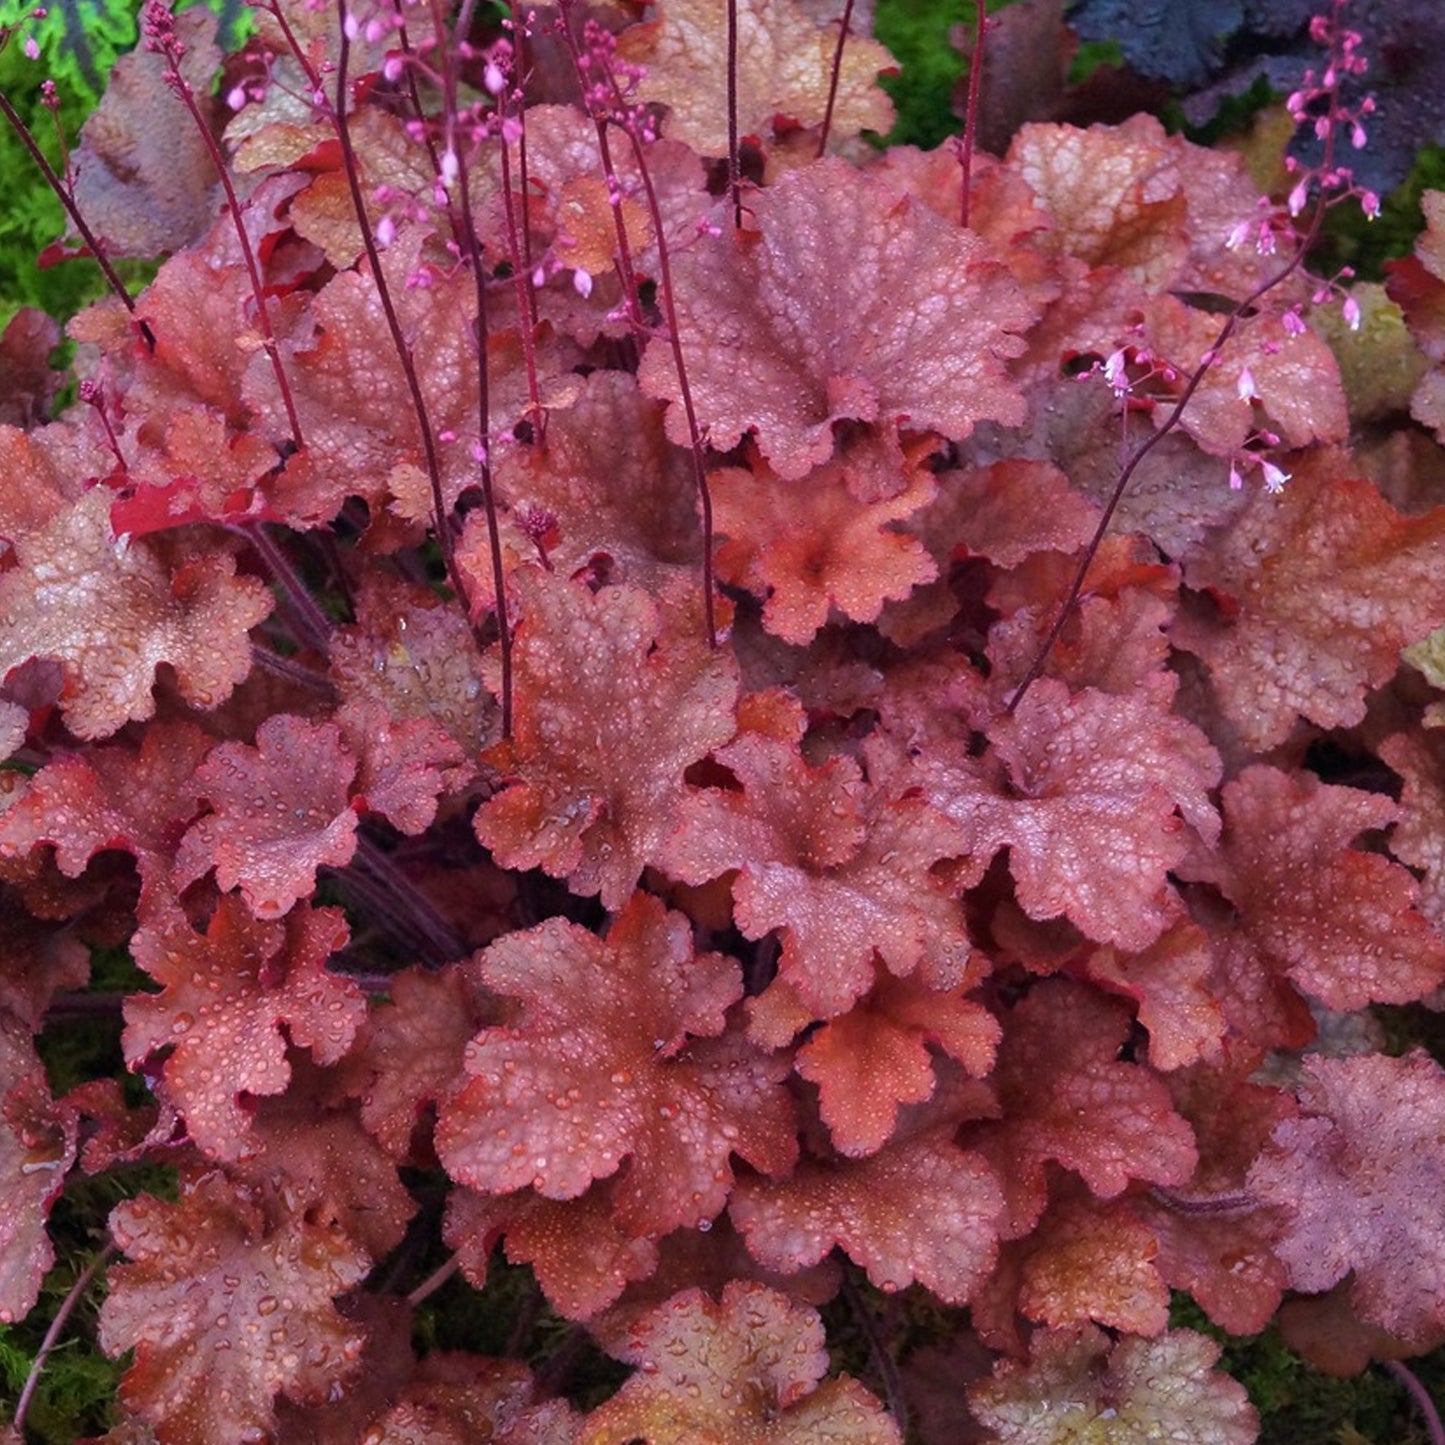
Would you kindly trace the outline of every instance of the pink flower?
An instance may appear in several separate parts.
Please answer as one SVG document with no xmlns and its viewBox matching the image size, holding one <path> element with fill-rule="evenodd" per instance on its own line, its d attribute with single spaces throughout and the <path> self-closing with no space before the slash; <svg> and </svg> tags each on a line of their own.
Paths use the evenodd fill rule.
<svg viewBox="0 0 1445 1445">
<path fill-rule="evenodd" d="M 1279 493 L 1290 479 L 1290 475 L 1275 464 L 1267 460 L 1261 460 L 1260 466 L 1265 487 L 1270 493 L 1275 494 Z"/>
</svg>

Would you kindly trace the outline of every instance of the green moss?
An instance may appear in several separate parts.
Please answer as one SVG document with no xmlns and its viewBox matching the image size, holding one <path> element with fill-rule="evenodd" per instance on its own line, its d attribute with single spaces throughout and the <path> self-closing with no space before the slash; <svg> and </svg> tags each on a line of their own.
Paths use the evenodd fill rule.
<svg viewBox="0 0 1445 1445">
<path fill-rule="evenodd" d="M 111 1408 L 118 1386 L 123 1363 L 106 1358 L 94 1340 L 94 1322 L 101 1291 L 93 1279 L 87 1294 L 68 1319 L 66 1336 L 46 1358 L 26 1419 L 26 1440 L 45 1445 L 69 1445 L 83 1437 L 104 1433 L 111 1426 Z M 11 1326 L 0 1326 L 0 1396 L 14 1402 L 29 1376 L 45 1332 L 79 1276 L 92 1260 L 94 1251 L 84 1251 L 65 1259 L 45 1276 L 39 1304 L 26 1320 Z"/>
<path fill-rule="evenodd" d="M 1193 1329 L 1220 1342 L 1224 1349 L 1218 1366 L 1244 1386 L 1262 1418 L 1258 1445 L 1415 1445 L 1430 1445 L 1429 1434 L 1405 1391 L 1393 1377 L 1376 1367 L 1357 1376 L 1338 1378 L 1319 1371 L 1291 1351 L 1274 1327 L 1252 1337 L 1231 1337 L 1212 1324 L 1189 1296 L 1175 1295 L 1170 1325 Z M 1411 1361 L 1409 1365 L 1437 1400 L 1445 1397 L 1445 1350 Z"/>
<path fill-rule="evenodd" d="M 950 31 L 954 26 L 974 25 L 975 7 L 971 0 L 879 0 L 875 23 L 875 35 L 899 61 L 900 75 L 883 80 L 897 108 L 897 120 L 888 140 L 892 143 L 916 145 L 929 150 L 960 129 L 960 123 L 950 107 L 955 86 L 967 67 L 963 57 L 950 42 Z"/>
</svg>

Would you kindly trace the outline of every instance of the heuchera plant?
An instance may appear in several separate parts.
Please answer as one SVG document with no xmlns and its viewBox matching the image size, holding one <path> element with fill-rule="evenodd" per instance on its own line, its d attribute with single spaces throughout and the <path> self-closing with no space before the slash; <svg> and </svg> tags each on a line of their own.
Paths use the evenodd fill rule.
<svg viewBox="0 0 1445 1445">
<path fill-rule="evenodd" d="M 1445 509 L 1426 505 L 1445 441 L 1445 197 L 1389 293 L 1308 276 L 1303 262 L 1325 208 L 1356 193 L 1343 159 L 1361 120 L 1338 88 L 1364 66 L 1338 9 L 1314 25 L 1323 58 L 1289 102 L 1323 157 L 1261 200 L 1237 157 L 1193 147 L 1145 117 L 1117 126 L 1025 125 L 1005 156 L 864 145 L 888 125 L 887 54 L 829 0 L 517 5 L 499 26 L 464 4 L 265 0 L 246 50 L 223 58 L 206 15 L 146 8 L 143 39 L 55 179 L 88 254 L 165 256 L 152 285 L 74 318 L 76 401 L 53 417 L 46 330 L 23 313 L 3 342 L 9 424 L 0 427 L 0 918 L 0 1320 L 24 1319 L 53 1260 L 50 1211 L 94 1175 L 145 1180 L 109 1213 L 98 1341 L 127 1366 L 113 1441 L 895 1442 L 916 1439 L 1253 1441 L 1258 1419 L 1205 1336 L 1169 1325 L 1171 1290 L 1236 1335 L 1277 1320 L 1296 1350 L 1340 1372 L 1445 1342 L 1445 1073 L 1426 1052 L 1386 1053 L 1370 1006 L 1434 1000 L 1445 976 L 1445 761 L 1438 694 L 1399 654 L 1445 622 Z M 453 1269 L 494 1309 L 515 1310 L 513 1359 L 412 1349 L 413 1312 Z M 53 1093 L 34 1039 L 82 1009 L 112 1009 L 127 1072 Z M 612 1397 L 570 1404 L 562 1388 L 577 1341 L 522 1355 L 543 1303 L 631 1370 Z M 1347 322 L 1403 337 L 1394 392 L 1351 407 L 1326 331 L 1354 358 Z M 870 1340 L 873 1392 L 831 1368 L 824 1315 Z M 930 1320 L 931 1351 L 894 1352 L 879 1315 L 899 1290 Z M 125 996 L 85 997 L 95 959 L 124 948 L 138 973 Z M 523 1302 L 497 1251 L 536 1277 Z"/>
</svg>

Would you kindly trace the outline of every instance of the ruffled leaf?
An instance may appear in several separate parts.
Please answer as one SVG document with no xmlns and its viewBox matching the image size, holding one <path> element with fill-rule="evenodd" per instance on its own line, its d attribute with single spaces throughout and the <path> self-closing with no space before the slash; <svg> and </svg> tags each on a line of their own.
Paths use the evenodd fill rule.
<svg viewBox="0 0 1445 1445">
<path fill-rule="evenodd" d="M 1020 905 L 1034 919 L 1064 916 L 1093 938 L 1135 949 L 1147 948 L 1171 921 L 1176 910 L 1166 876 L 1182 859 L 1188 846 L 1180 817 L 1212 834 L 1218 827 L 1209 794 L 1221 769 L 1213 749 L 1190 724 L 1156 706 L 1148 695 L 1113 696 L 1089 688 L 1073 695 L 1064 684 L 1045 677 L 1034 684 L 1013 714 L 1000 716 L 989 725 L 994 752 L 980 764 L 966 755 L 924 752 L 917 769 L 926 794 L 959 828 L 975 861 L 981 864 L 1006 845 Z"/>
<path fill-rule="evenodd" d="M 878 42 L 856 35 L 850 37 L 830 107 L 830 80 L 837 40 L 835 29 L 818 25 L 794 0 L 739 0 L 737 7 L 738 70 L 737 121 L 740 134 L 768 137 L 778 121 L 808 128 L 820 124 L 830 108 L 834 136 L 870 129 L 885 134 L 892 126 L 894 108 L 875 80 L 881 71 L 894 69 L 893 56 Z M 725 156 L 728 145 L 726 122 L 727 33 L 709 0 L 664 0 L 652 21 L 631 27 L 619 38 L 619 57 L 645 67 L 639 96 L 668 106 L 666 135 L 686 142 L 702 155 Z"/>
<path fill-rule="evenodd" d="M 696 412 L 714 447 L 727 451 L 751 430 L 774 472 L 795 481 L 833 455 L 833 422 L 847 420 L 934 430 L 960 439 L 985 419 L 1016 425 L 1023 417 L 1022 400 L 1004 365 L 1023 348 L 1017 334 L 1034 319 L 1019 290 L 983 242 L 839 161 L 825 160 L 796 171 L 749 199 L 759 229 L 705 240 L 672 258 L 677 313 Z M 648 346 L 638 378 L 648 393 L 670 400 L 667 433 L 679 443 L 689 441 L 671 351 L 655 342 Z"/>
<path fill-rule="evenodd" d="M 932 1096 L 936 1081 L 930 1046 L 936 1046 L 961 1063 L 972 1077 L 981 1077 L 991 1069 L 1001 1029 L 986 1009 L 956 993 L 940 993 L 880 972 L 873 990 L 847 1013 L 827 1022 L 799 1049 L 795 1067 L 800 1076 L 819 1086 L 819 1111 L 839 1152 L 855 1157 L 877 1152 L 892 1134 L 900 1105 L 924 1102 Z"/>
<path fill-rule="evenodd" d="M 50 1209 L 59 1197 L 77 1153 L 78 1117 L 75 1107 L 52 1100 L 40 1059 L 22 1027 L 8 1016 L 0 1015 L 0 1186 L 6 1205 L 0 1212 L 0 1325 L 22 1320 L 36 1303 L 44 1274 L 56 1260 L 47 1225 Z"/>
<path fill-rule="evenodd" d="M 969 1387 L 971 1412 L 1001 1445 L 1068 1445 L 1092 1438 L 1115 1445 L 1147 1445 L 1164 1439 L 1182 1445 L 1254 1445 L 1259 1419 L 1242 1386 L 1214 1368 L 1221 1346 L 1190 1330 L 1174 1330 L 1157 1339 L 1124 1338 L 1115 1342 L 1091 1324 L 1069 1330 L 1048 1332 L 1035 1339 L 1028 1365 L 1009 1360 L 996 1367 L 992 1379 Z"/>
<path fill-rule="evenodd" d="M 347 864 L 355 851 L 357 815 L 347 793 L 358 763 L 335 723 L 315 723 L 280 713 L 267 719 L 258 730 L 256 747 L 234 742 L 220 744 L 196 773 L 195 780 L 213 810 L 193 825 L 182 842 L 175 867 L 178 879 L 184 886 L 214 867 L 218 885 L 225 891 L 239 886 L 247 907 L 260 919 L 277 919 L 315 890 L 317 869 Z"/>
<path fill-rule="evenodd" d="M 1397 668 L 1400 648 L 1426 636 L 1445 619 L 1445 507 L 1415 518 L 1399 515 L 1369 482 L 1299 474 L 1276 496 L 1260 492 L 1232 525 L 1213 533 L 1205 549 L 1185 564 L 1186 581 L 1216 598 L 1225 613 L 1211 616 L 1203 607 L 1181 614 L 1171 630 L 1172 641 L 1204 660 L 1220 710 L 1250 748 L 1261 753 L 1286 739 L 1300 715 L 1323 728 L 1354 725 L 1364 717 L 1366 691 L 1387 681 Z"/>
<path fill-rule="evenodd" d="M 679 830 L 668 846 L 666 867 L 689 883 L 699 884 L 732 868 L 741 869 L 734 886 L 736 925 L 751 939 L 780 928 L 784 942 L 779 974 L 824 1019 L 843 1012 L 872 985 L 875 951 L 895 975 L 922 977 L 931 987 L 946 988 L 960 984 L 973 954 L 959 905 L 929 872 L 935 863 L 965 851 L 959 829 L 918 798 L 891 799 L 882 790 L 868 788 L 852 760 L 838 757 L 814 769 L 803 762 L 797 744 L 749 732 L 716 754 L 743 785 L 743 791 L 712 789 L 692 792 L 682 810 Z"/>
<path fill-rule="evenodd" d="M 120 1205 L 111 1214 L 112 1237 L 134 1262 L 112 1267 L 100 1319 L 100 1344 L 111 1357 L 133 1348 L 135 1360 L 121 1381 L 124 1404 L 151 1424 L 165 1445 L 212 1445 L 216 1440 L 256 1438 L 275 1429 L 275 1397 L 319 1404 L 347 1383 L 359 1367 L 363 1335 L 337 1312 L 333 1298 L 360 1282 L 372 1261 L 338 1230 L 296 1215 L 272 1222 L 255 1196 L 211 1172 L 172 1204 L 147 1195 Z"/>
<path fill-rule="evenodd" d="M 710 476 L 716 529 L 725 539 L 715 558 L 719 577 L 766 597 L 762 618 L 766 629 L 794 645 L 808 644 L 829 618 L 830 605 L 853 621 L 876 621 L 885 601 L 906 598 L 915 587 L 933 580 L 938 569 L 917 538 L 893 527 L 929 502 L 937 490 L 931 474 L 921 471 L 910 472 L 906 487 L 895 495 L 866 505 L 850 494 L 843 465 L 829 462 L 796 483 L 783 482 L 761 463 L 756 469 L 728 468 Z"/>
<path fill-rule="evenodd" d="M 251 670 L 249 629 L 269 613 L 272 600 L 258 579 L 236 577 L 234 558 L 227 552 L 202 552 L 168 564 L 144 539 L 127 545 L 111 536 L 108 493 L 97 488 L 15 545 L 19 565 L 0 575 L 0 676 L 33 657 L 58 660 L 67 674 L 62 709 L 71 732 L 86 739 L 106 737 L 129 721 L 150 718 L 156 710 L 152 689 L 156 667 L 167 662 L 174 668 L 182 697 L 199 708 L 215 708 Z"/>
<path fill-rule="evenodd" d="M 755 1259 L 785 1275 L 816 1264 L 836 1245 L 865 1270 L 874 1285 L 891 1293 L 917 1281 L 949 1303 L 964 1304 L 986 1279 L 994 1263 L 1003 1199 L 994 1171 L 982 1157 L 958 1148 L 946 1138 L 923 1136 L 891 1144 L 863 1161 L 805 1162 L 785 1181 L 746 1180 L 736 1190 L 728 1212 Z"/>
<path fill-rule="evenodd" d="M 1031 1229 L 1044 1203 L 1044 1162 L 1051 1159 L 1079 1173 L 1095 1195 L 1106 1199 L 1120 1194 L 1134 1178 L 1162 1184 L 1182 1184 L 1195 1171 L 1197 1156 L 1191 1130 L 1175 1111 L 1165 1086 L 1145 1068 L 1117 1057 L 1131 1025 L 1127 1009 L 1084 986 L 1061 980 L 1041 981 L 1004 1019 L 1004 1034 L 992 1080 L 1004 1114 L 1000 1123 L 975 1126 L 1002 1175 L 1010 1197 L 1009 1237 Z"/>
<path fill-rule="evenodd" d="M 721 1210 L 733 1180 L 728 1158 L 735 1152 L 768 1173 L 787 1169 L 796 1155 L 791 1106 L 777 1082 L 786 1068 L 734 1039 L 705 1044 L 725 1031 L 724 1011 L 741 995 L 741 977 L 734 961 L 718 954 L 694 955 L 688 924 L 646 894 L 636 894 L 604 939 L 556 918 L 500 940 L 482 954 L 482 975 L 489 987 L 520 1002 L 511 1026 L 483 1030 L 467 1052 L 468 1084 L 444 1106 L 437 1132 L 437 1149 L 450 1175 L 475 1189 L 501 1194 L 530 1185 L 549 1199 L 572 1199 L 631 1159 L 618 1214 L 634 1233 L 662 1234 L 680 1225 L 710 1220 Z M 601 998 L 617 1001 L 603 1012 Z"/>
<path fill-rule="evenodd" d="M 829 1364 L 818 1314 L 761 1285 L 733 1281 L 726 1286 L 718 1303 L 696 1289 L 678 1295 L 631 1327 L 621 1357 L 639 1368 L 614 1396 L 588 1415 L 578 1445 L 621 1445 L 640 1440 L 650 1445 L 763 1445 L 899 1445 L 901 1437 L 876 1400 L 848 1376 L 822 1381 Z"/>
<path fill-rule="evenodd" d="M 1250 768 L 1224 788 L 1225 829 L 1218 863 L 1191 874 L 1215 881 L 1239 911 L 1240 927 L 1263 963 L 1330 1008 L 1343 1012 L 1364 1008 L 1371 1002 L 1406 1003 L 1426 996 L 1445 979 L 1445 944 L 1417 908 L 1419 887 L 1407 870 L 1385 858 L 1348 846 L 1360 833 L 1387 825 L 1399 809 L 1384 795 L 1323 784 L 1313 777 L 1259 766 Z"/>
<path fill-rule="evenodd" d="M 1348 1299 L 1362 1318 L 1423 1349 L 1435 1346 L 1445 1333 L 1445 1254 L 1438 1225 L 1440 1199 L 1445 1196 L 1445 1172 L 1438 1141 L 1445 1133 L 1445 1075 L 1429 1056 L 1419 1049 L 1399 1059 L 1378 1055 L 1305 1059 L 1300 1098 L 1302 1116 L 1282 1122 L 1274 1131 L 1271 1146 L 1250 1173 L 1250 1186 L 1265 1201 L 1288 1209 L 1289 1219 L 1277 1248 L 1292 1289 L 1323 1292 L 1352 1273 Z"/>
<path fill-rule="evenodd" d="M 634 587 L 607 587 L 595 596 L 564 578 L 533 572 L 517 582 L 527 613 L 517 632 L 513 663 L 518 697 L 515 735 L 487 755 L 511 784 L 477 811 L 476 835 L 507 868 L 541 867 L 580 894 L 599 894 L 607 909 L 621 908 L 646 865 L 658 861 L 681 799 L 684 769 L 732 737 L 736 668 L 726 652 L 708 649 L 703 638 L 667 635 L 660 610 L 648 595 Z"/>
<path fill-rule="evenodd" d="M 163 924 L 140 930 L 131 945 L 136 961 L 163 987 L 159 995 L 132 994 L 125 1001 L 124 1053 L 133 1067 L 162 1049 L 171 1049 L 162 1073 L 166 1093 L 179 1109 L 197 1146 L 216 1159 L 235 1160 L 254 1149 L 241 1096 L 280 1094 L 291 1080 L 286 1041 L 311 1049 L 319 1062 L 335 1062 L 350 1046 L 365 1010 L 365 999 L 355 985 L 325 972 L 324 961 L 347 941 L 347 929 L 338 911 L 300 905 L 280 924 L 256 920 L 235 897 L 223 896 L 205 934 L 198 934 L 181 915 L 169 915 Z"/>
</svg>

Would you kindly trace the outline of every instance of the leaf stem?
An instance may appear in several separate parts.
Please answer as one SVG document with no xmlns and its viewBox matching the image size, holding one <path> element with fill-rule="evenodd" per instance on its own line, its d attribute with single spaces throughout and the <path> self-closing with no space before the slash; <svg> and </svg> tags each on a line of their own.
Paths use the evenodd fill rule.
<svg viewBox="0 0 1445 1445">
<path fill-rule="evenodd" d="M 975 0 L 974 44 L 970 62 L 964 129 L 958 150 L 961 176 L 960 225 L 966 229 L 970 223 L 971 171 L 980 106 L 986 32 L 987 28 L 986 0 Z"/>
<path fill-rule="evenodd" d="M 1062 604 L 1044 640 L 1004 709 L 1012 715 L 1033 682 L 1039 677 L 1082 592 L 1084 582 L 1126 490 L 1138 468 L 1169 433 L 1179 426 L 1195 393 L 1245 319 L 1254 314 L 1257 302 L 1284 282 L 1300 267 L 1317 239 L 1329 201 L 1322 195 L 1313 209 L 1309 225 L 1299 237 L 1289 260 L 1281 269 L 1258 284 L 1228 314 L 1218 335 L 1206 350 L 1161 426 L 1136 446 L 1123 465 L 1095 531 L 1084 552 Z M 1326 134 L 1320 176 L 1328 176 L 1333 173 L 1334 135 L 1332 127 Z"/>
<path fill-rule="evenodd" d="M 460 1268 L 460 1257 L 455 1253 L 404 1297 L 407 1305 L 414 1309 L 444 1285 Z"/>
<path fill-rule="evenodd" d="M 842 1296 L 866 1340 L 872 1362 L 883 1386 L 886 1403 L 900 1436 L 908 1436 L 908 1410 L 901 1379 L 896 1364 L 879 1332 L 877 1321 L 856 1282 L 852 1265 L 845 1258 L 842 1262 Z"/>
<path fill-rule="evenodd" d="M 728 186 L 733 215 L 734 229 L 740 229 L 742 225 L 738 120 L 738 29 L 737 0 L 727 0 L 727 16 L 726 103 L 728 135 Z"/>
<path fill-rule="evenodd" d="M 0 91 L 0 110 L 30 154 L 50 188 L 58 198 L 113 291 L 135 319 L 148 350 L 153 353 L 156 348 L 156 337 L 148 322 L 137 315 L 135 300 L 107 257 L 103 245 L 90 228 L 67 186 L 54 170 L 33 136 L 4 93 Z"/>
<path fill-rule="evenodd" d="M 343 169 L 377 293 L 417 420 L 432 497 L 433 525 L 448 577 L 479 652 L 487 647 L 472 616 L 469 593 L 456 558 L 455 539 L 445 498 L 435 436 L 410 346 L 402 330 L 361 190 L 358 162 L 347 119 L 350 51 L 348 0 L 337 0 L 338 26 L 337 88 L 333 119 L 342 154 Z M 503 651 L 503 696 L 511 697 L 510 654 Z M 510 718 L 504 714 L 503 736 L 510 736 Z"/>
<path fill-rule="evenodd" d="M 118 1252 L 114 1243 L 108 1241 L 106 1245 L 77 1277 L 59 1306 L 43 1338 L 17 1402 L 10 1428 L 17 1440 L 23 1439 L 25 1418 L 38 1386 L 41 1373 L 48 1356 L 57 1344 L 66 1324 L 95 1276 Z"/>
<path fill-rule="evenodd" d="M 1411 1397 L 1423 1418 L 1431 1445 L 1445 1445 L 1445 1426 L 1431 1396 L 1414 1372 L 1398 1360 L 1386 1360 L 1381 1362 L 1386 1370 L 1400 1382 Z"/>
<path fill-rule="evenodd" d="M 279 349 L 269 315 L 263 279 L 242 215 L 243 208 L 236 192 L 224 157 L 208 122 L 201 112 L 190 84 L 181 73 L 176 42 L 170 28 L 172 16 L 158 0 L 147 5 L 145 27 L 148 46 L 164 57 L 167 83 L 187 108 L 199 132 L 227 198 L 227 207 L 243 257 L 256 306 L 263 346 L 271 365 L 282 399 L 292 440 L 298 449 L 304 446 L 303 434 L 293 396 L 281 360 Z"/>
<path fill-rule="evenodd" d="M 485 513 L 494 593 L 501 667 L 501 730 L 504 738 L 511 738 L 513 728 L 513 685 L 512 642 L 503 557 L 491 459 L 491 430 L 488 343 L 489 331 L 486 283 L 481 246 L 475 229 L 469 189 L 469 159 L 454 138 L 458 125 L 457 80 L 453 53 L 448 41 L 439 0 L 431 0 L 433 22 L 440 59 L 444 121 L 456 162 L 459 200 L 459 227 L 474 285 L 477 309 L 474 335 L 477 355 L 478 475 Z M 439 524 L 446 525 L 437 495 Z M 535 362 L 530 373 L 536 399 Z M 519 316 L 519 328 L 526 330 L 525 317 Z"/>
<path fill-rule="evenodd" d="M 846 0 L 832 63 L 827 101 L 816 154 L 820 160 L 825 154 L 834 112 L 844 50 L 849 37 L 854 0 Z"/>
<path fill-rule="evenodd" d="M 668 343 L 671 350 L 688 428 L 695 481 L 702 517 L 704 617 L 709 648 L 717 648 L 713 563 L 714 514 L 705 465 L 705 445 L 692 398 L 676 314 L 670 258 L 663 217 L 637 125 L 612 67 L 598 51 L 585 58 L 571 27 L 572 0 L 560 0 L 562 32 L 576 68 L 585 103 L 596 127 L 618 240 L 619 256 L 629 310 L 639 334 L 644 334 L 638 290 L 622 210 L 622 188 L 612 160 L 605 129 L 610 118 L 598 107 L 596 93 L 588 84 L 588 63 L 597 64 L 611 99 L 611 123 L 618 125 L 632 146 L 657 245 L 659 277 L 658 299 L 664 313 Z"/>
</svg>

